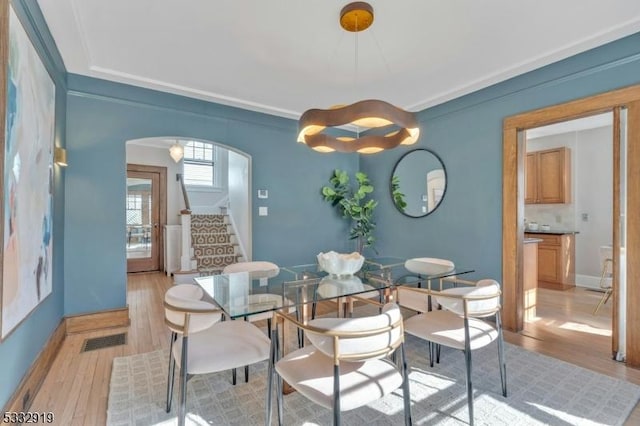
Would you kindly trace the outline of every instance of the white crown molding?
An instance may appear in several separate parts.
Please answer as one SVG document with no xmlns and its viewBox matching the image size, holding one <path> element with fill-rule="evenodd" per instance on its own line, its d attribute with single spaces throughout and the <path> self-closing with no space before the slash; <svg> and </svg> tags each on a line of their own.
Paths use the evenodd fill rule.
<svg viewBox="0 0 640 426">
<path fill-rule="evenodd" d="M 184 86 L 110 69 L 97 66 L 90 66 L 89 70 L 92 76 L 118 82 L 125 83 L 147 88 L 189 97 L 217 103 L 225 105 L 268 114 L 297 120 L 302 113 L 258 103 L 198 89 Z"/>
<path fill-rule="evenodd" d="M 82 52 L 84 56 L 85 62 L 88 68 L 93 62 L 90 46 L 88 44 L 88 38 L 78 10 L 77 0 L 70 0 L 71 11 L 73 16 L 73 21 L 79 36 L 80 43 L 82 47 Z"/>
<path fill-rule="evenodd" d="M 640 27 L 640 18 L 626 22 L 573 43 L 558 48 L 550 52 L 516 64 L 501 71 L 480 78 L 468 84 L 454 88 L 405 107 L 407 109 L 413 111 L 420 111 L 446 102 L 482 89 L 525 73 L 585 51 L 605 44 L 614 40 L 628 36 L 637 32 Z"/>
</svg>

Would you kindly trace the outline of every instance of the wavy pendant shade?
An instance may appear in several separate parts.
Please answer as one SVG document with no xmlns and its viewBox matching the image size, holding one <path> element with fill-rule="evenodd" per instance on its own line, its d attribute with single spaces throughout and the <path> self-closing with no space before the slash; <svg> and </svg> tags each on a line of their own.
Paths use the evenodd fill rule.
<svg viewBox="0 0 640 426">
<path fill-rule="evenodd" d="M 327 109 L 311 109 L 303 113 L 299 120 L 298 126 L 299 130 L 297 141 L 305 144 L 316 151 L 324 153 L 335 152 L 371 154 L 394 148 L 400 145 L 410 145 L 415 143 L 418 139 L 420 131 L 414 114 L 403 110 L 389 103 L 379 100 L 372 99 L 360 101 L 350 105 Z M 347 5 L 341 10 L 340 25 L 347 31 L 356 33 L 367 29 L 373 22 L 374 16 L 372 7 L 364 2 L 355 2 Z M 329 128 L 351 125 L 365 130 L 380 129 L 393 126 L 391 131 L 385 134 L 366 134 L 361 136 L 359 130 L 356 137 L 345 137 L 333 136 L 324 132 Z"/>
</svg>

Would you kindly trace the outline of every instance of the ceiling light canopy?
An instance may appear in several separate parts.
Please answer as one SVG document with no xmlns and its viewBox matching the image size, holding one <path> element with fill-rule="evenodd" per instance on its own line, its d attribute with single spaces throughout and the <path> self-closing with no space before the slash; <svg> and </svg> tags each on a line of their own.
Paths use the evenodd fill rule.
<svg viewBox="0 0 640 426">
<path fill-rule="evenodd" d="M 326 109 L 311 109 L 302 114 L 299 120 L 299 132 L 297 141 L 305 144 L 316 151 L 326 153 L 335 151 L 348 153 L 355 152 L 363 154 L 370 154 L 394 148 L 401 144 L 406 145 L 414 144 L 418 139 L 420 131 L 414 114 L 401 109 L 384 101 L 371 99 L 360 101 L 350 105 Z M 340 16 L 340 25 L 347 31 L 356 33 L 356 73 L 357 71 L 357 33 L 370 27 L 374 19 L 373 8 L 366 2 L 355 2 L 347 5 L 342 9 Z M 346 125 L 357 126 L 357 137 L 334 136 L 324 133 L 327 129 Z M 392 130 L 382 134 L 378 132 L 373 132 L 361 135 L 361 128 L 365 131 L 373 129 L 380 129 L 392 126 Z"/>
</svg>

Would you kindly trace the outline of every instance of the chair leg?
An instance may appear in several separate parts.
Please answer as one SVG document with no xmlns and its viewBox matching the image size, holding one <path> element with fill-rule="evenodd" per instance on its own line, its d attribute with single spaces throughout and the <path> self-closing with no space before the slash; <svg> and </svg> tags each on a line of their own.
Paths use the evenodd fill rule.
<svg viewBox="0 0 640 426">
<path fill-rule="evenodd" d="M 298 348 L 303 348 L 304 346 L 304 331 L 300 328 L 297 329 Z M 297 321 L 301 321 L 301 313 L 300 309 L 296 309 L 295 313 L 296 319 Z"/>
<path fill-rule="evenodd" d="M 594 310 L 592 315 L 596 315 L 598 311 L 608 300 L 609 299 L 612 292 L 611 289 L 607 289 L 603 295 L 602 296 L 598 304 Z"/>
<path fill-rule="evenodd" d="M 267 391 L 265 413 L 265 425 L 271 425 L 272 415 L 273 378 L 275 369 L 275 333 L 270 326 L 268 330 L 271 339 L 270 352 L 267 377 Z"/>
<path fill-rule="evenodd" d="M 341 410 L 340 397 L 340 383 L 339 378 L 340 372 L 339 365 L 334 365 L 334 384 L 333 407 L 333 417 L 334 421 L 333 422 L 334 426 L 340 426 L 341 418 L 340 414 Z"/>
<path fill-rule="evenodd" d="M 278 374 L 276 384 L 276 389 L 278 400 L 278 425 L 281 426 L 283 425 L 284 414 L 283 413 L 283 379 Z"/>
<path fill-rule="evenodd" d="M 400 346 L 401 355 L 400 353 L 401 365 L 403 377 L 403 393 L 405 422 L 405 426 L 411 426 L 412 424 L 411 408 L 410 397 L 410 391 L 408 373 L 404 344 L 403 342 Z"/>
<path fill-rule="evenodd" d="M 498 311 L 496 314 L 496 326 L 498 330 L 498 351 L 500 367 L 500 371 L 502 390 L 503 397 L 507 397 L 507 382 L 506 367 L 506 363 L 504 355 L 504 344 L 502 328 L 500 313 Z"/>
<path fill-rule="evenodd" d="M 183 335 L 182 342 L 181 364 L 180 379 L 180 386 L 181 390 L 180 395 L 180 401 L 178 413 L 178 426 L 184 426 L 186 418 L 187 382 L 187 371 L 188 337 Z"/>
<path fill-rule="evenodd" d="M 466 371 L 467 398 L 468 400 L 469 422 L 470 426 L 474 425 L 473 395 L 472 376 L 472 363 L 470 343 L 469 329 L 468 318 L 464 317 L 465 339 L 465 347 L 464 351 Z"/>
<path fill-rule="evenodd" d="M 167 383 L 166 411 L 168 414 L 171 410 L 175 372 L 176 363 L 173 354 L 173 345 L 176 339 L 177 335 L 175 332 L 172 332 L 170 337 L 169 354 L 169 363 Z"/>
<path fill-rule="evenodd" d="M 605 292 L 593 312 L 593 315 L 596 315 L 598 311 L 608 300 L 612 292 L 612 288 L 607 288 L 604 285 L 606 278 L 608 267 L 607 265 L 613 261 L 610 259 L 605 259 L 602 266 L 602 270 L 601 277 L 599 285 L 601 289 L 606 289 Z"/>
<path fill-rule="evenodd" d="M 237 370 L 238 369 L 234 368 L 232 370 L 232 385 L 234 385 L 235 386 L 237 382 Z"/>
<path fill-rule="evenodd" d="M 245 368 L 245 383 L 248 383 L 249 379 L 249 365 L 246 365 Z"/>
<path fill-rule="evenodd" d="M 316 315 L 317 301 L 317 293 L 314 289 L 313 293 L 312 310 L 311 315 L 311 319 L 315 319 Z"/>
<path fill-rule="evenodd" d="M 278 399 L 278 425 L 282 426 L 284 417 L 283 410 L 283 381 L 281 376 L 277 375 L 276 388 L 277 395 Z M 280 345 L 279 334 L 276 327 L 275 336 L 275 345 L 274 364 L 279 360 L 280 356 Z"/>
<path fill-rule="evenodd" d="M 429 359 L 430 367 L 434 368 L 434 345 L 432 342 L 428 341 L 427 343 L 428 345 Z"/>
<path fill-rule="evenodd" d="M 439 365 L 440 361 L 441 346 L 440 344 L 436 344 L 436 363 L 438 363 Z"/>
</svg>

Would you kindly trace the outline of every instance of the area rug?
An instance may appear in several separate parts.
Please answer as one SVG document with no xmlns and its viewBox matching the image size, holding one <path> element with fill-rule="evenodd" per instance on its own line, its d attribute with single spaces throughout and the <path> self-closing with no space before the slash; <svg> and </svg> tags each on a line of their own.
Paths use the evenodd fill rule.
<svg viewBox="0 0 640 426">
<path fill-rule="evenodd" d="M 622 425 L 640 397 L 640 386 L 607 376 L 506 343 L 506 352 L 509 396 L 505 398 L 501 395 L 496 346 L 491 345 L 473 353 L 473 376 L 476 425 Z M 180 394 L 176 386 L 172 413 L 166 413 L 164 407 L 166 388 L 168 351 L 157 351 L 114 359 L 108 402 L 107 425 L 176 425 L 176 404 Z M 428 365 L 426 342 L 407 335 L 406 347 L 410 372 L 410 387 L 414 424 L 433 425 L 468 425 L 464 360 L 462 352 L 443 348 L 441 362 L 432 368 Z M 250 382 L 231 386 L 231 372 L 196 376 L 188 382 L 188 425 L 264 425 L 264 415 L 267 365 L 264 361 L 251 367 Z M 399 425 L 404 423 L 402 393 L 398 391 L 372 404 L 343 414 L 343 425 Z M 332 423 L 331 412 L 310 402 L 296 392 L 284 397 L 285 410 L 284 425 L 328 425 Z"/>
</svg>

